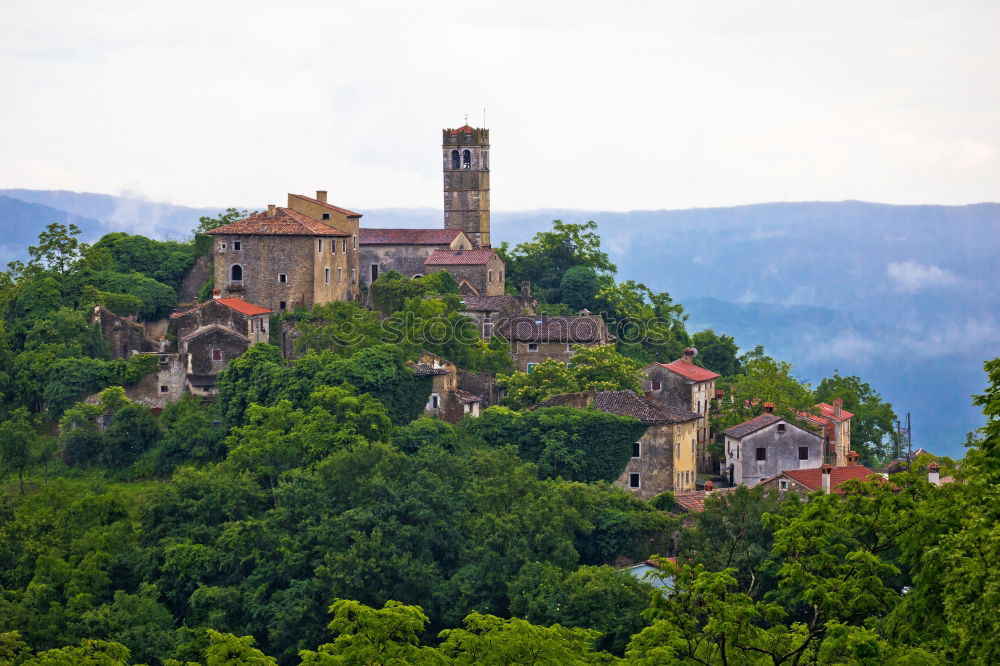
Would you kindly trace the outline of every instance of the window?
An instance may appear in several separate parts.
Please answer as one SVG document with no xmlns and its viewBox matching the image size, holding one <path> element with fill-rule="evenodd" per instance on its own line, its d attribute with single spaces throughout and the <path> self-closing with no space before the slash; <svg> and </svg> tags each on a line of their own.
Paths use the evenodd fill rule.
<svg viewBox="0 0 1000 666">
<path fill-rule="evenodd" d="M 324 268 L 324 284 L 329 284 L 330 280 L 330 269 L 331 268 L 328 267 Z"/>
<path fill-rule="evenodd" d="M 160 392 L 162 393 L 166 393 L 169 391 L 169 387 L 166 385 L 161 385 L 160 388 Z"/>
<path fill-rule="evenodd" d="M 641 442 L 638 441 L 633 443 L 633 447 L 632 458 L 635 459 L 639 459 L 641 456 Z"/>
<path fill-rule="evenodd" d="M 330 213 L 322 213 L 322 220 L 329 220 L 330 218 Z"/>
<path fill-rule="evenodd" d="M 481 154 L 481 165 L 484 170 L 488 168 L 488 152 L 484 150 Z"/>
<path fill-rule="evenodd" d="M 788 481 L 786 480 L 779 480 L 779 489 L 782 490 L 787 490 L 788 488 Z"/>
<path fill-rule="evenodd" d="M 342 252 L 345 253 L 347 252 L 346 239 L 345 237 L 343 240 L 342 238 Z"/>
<path fill-rule="evenodd" d="M 653 391 L 659 391 L 663 388 L 662 387 L 661 381 L 657 380 L 653 380 L 651 383 L 651 387 Z"/>
<path fill-rule="evenodd" d="M 278 276 L 278 282 L 281 283 L 287 283 L 287 275 L 283 273 L 279 273 Z"/>
<path fill-rule="evenodd" d="M 701 401 L 699 400 L 698 399 L 697 404 L 696 412 L 700 413 L 701 411 Z"/>
<path fill-rule="evenodd" d="M 492 282 L 493 280 L 493 272 L 492 270 L 488 270 L 488 282 Z"/>
<path fill-rule="evenodd" d="M 539 364 L 535 363 L 528 363 L 527 366 L 527 374 L 530 374 L 534 371 L 535 367 Z"/>
<path fill-rule="evenodd" d="M 438 409 L 439 403 L 439 397 L 437 393 L 431 395 L 431 408 L 434 409 Z"/>
<path fill-rule="evenodd" d="M 640 473 L 629 473 L 629 488 L 636 489 L 640 488 Z"/>
<path fill-rule="evenodd" d="M 767 457 L 767 451 L 766 447 L 756 447 L 756 461 L 766 461 Z"/>
<path fill-rule="evenodd" d="M 379 266 L 376 264 L 371 264 L 371 282 L 375 282 L 378 278 L 379 272 Z"/>
<path fill-rule="evenodd" d="M 318 238 L 317 243 L 317 248 L 318 254 L 322 254 L 323 252 L 323 240 Z"/>
<path fill-rule="evenodd" d="M 422 278 L 422 274 L 414 274 L 412 277 L 412 279 L 417 279 Z"/>
<path fill-rule="evenodd" d="M 692 439 L 691 444 L 691 452 L 693 456 L 695 452 L 695 441 L 696 440 Z"/>
<path fill-rule="evenodd" d="M 352 236 L 352 248 L 353 250 L 357 250 L 357 236 L 355 235 L 356 236 Z"/>
<path fill-rule="evenodd" d="M 460 155 L 458 150 L 453 150 L 451 154 L 451 168 L 454 170 L 458 170 L 460 167 Z"/>
<path fill-rule="evenodd" d="M 529 352 L 537 352 L 538 350 L 538 344 L 536 343 L 528 343 L 527 347 Z"/>
<path fill-rule="evenodd" d="M 284 301 L 279 301 L 279 310 L 285 310 L 286 308 L 286 302 Z"/>
<path fill-rule="evenodd" d="M 211 352 L 213 361 L 221 361 L 223 357 L 221 349 L 212 349 Z"/>
<path fill-rule="evenodd" d="M 227 248 L 227 244 L 223 242 L 223 243 L 220 244 L 220 250 L 224 252 Z"/>
<path fill-rule="evenodd" d="M 676 447 L 676 455 L 677 459 L 680 459 L 681 455 L 681 449 L 682 447 L 679 442 Z"/>
<path fill-rule="evenodd" d="M 235 264 L 231 266 L 230 278 L 232 282 L 241 282 L 243 279 L 243 269 L 239 264 Z"/>
<path fill-rule="evenodd" d="M 356 269 L 352 268 L 351 271 L 351 282 L 352 284 L 356 283 Z"/>
<path fill-rule="evenodd" d="M 233 243 L 233 247 L 234 251 L 240 251 L 241 249 L 241 241 L 234 241 Z"/>
<path fill-rule="evenodd" d="M 780 434 L 784 434 L 786 427 L 785 429 L 786 424 L 780 422 L 777 426 L 777 432 Z"/>
<path fill-rule="evenodd" d="M 462 158 L 462 165 L 463 169 L 471 169 L 471 151 L 467 149 L 463 151 Z"/>
<path fill-rule="evenodd" d="M 342 282 L 342 268 L 338 268 L 337 275 L 337 282 L 340 283 Z"/>
<path fill-rule="evenodd" d="M 809 450 L 807 446 L 799 446 L 798 449 L 798 458 L 800 461 L 809 459 Z"/>
</svg>

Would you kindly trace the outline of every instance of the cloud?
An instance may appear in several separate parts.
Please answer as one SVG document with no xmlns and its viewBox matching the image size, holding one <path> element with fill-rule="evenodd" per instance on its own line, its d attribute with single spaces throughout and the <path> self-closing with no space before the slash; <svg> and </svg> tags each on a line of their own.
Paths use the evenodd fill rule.
<svg viewBox="0 0 1000 666">
<path fill-rule="evenodd" d="M 930 288 L 951 286 L 958 281 L 958 277 L 953 273 L 934 265 L 926 265 L 911 260 L 902 262 L 889 262 L 886 269 L 887 276 L 899 290 L 914 293 Z"/>
</svg>

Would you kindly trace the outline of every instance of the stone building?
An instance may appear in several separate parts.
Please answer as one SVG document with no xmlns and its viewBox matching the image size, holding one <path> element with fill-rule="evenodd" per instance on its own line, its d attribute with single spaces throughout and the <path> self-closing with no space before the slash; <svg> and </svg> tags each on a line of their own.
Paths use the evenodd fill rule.
<svg viewBox="0 0 1000 666">
<path fill-rule="evenodd" d="M 542 402 L 538 407 L 567 406 L 581 409 L 590 408 L 617 415 L 637 418 L 648 427 L 638 441 L 634 442 L 632 456 L 621 476 L 615 481 L 615 485 L 629 491 L 639 498 L 646 500 L 664 491 L 694 491 L 696 482 L 695 453 L 695 429 L 699 415 L 683 409 L 665 406 L 626 390 L 614 391 L 595 391 L 561 394 Z"/>
<path fill-rule="evenodd" d="M 453 250 L 436 249 L 424 261 L 424 274 L 445 270 L 452 274 L 459 286 L 460 293 L 469 296 L 495 296 L 504 294 L 505 264 L 494 249 Z"/>
<path fill-rule="evenodd" d="M 497 325 L 502 321 L 525 315 L 533 316 L 536 312 L 537 302 L 530 294 L 530 285 L 526 287 L 522 285 L 522 296 L 517 296 L 506 294 L 491 296 L 476 296 L 468 295 L 463 297 L 461 313 L 473 319 L 482 337 L 487 340 L 491 338 Z"/>
<path fill-rule="evenodd" d="M 816 467 L 823 463 L 823 439 L 815 433 L 770 412 L 766 412 L 754 418 L 725 430 L 725 465 L 732 485 L 754 485 L 785 470 L 802 469 Z"/>
<path fill-rule="evenodd" d="M 792 492 L 802 495 L 819 490 L 829 493 L 844 494 L 842 484 L 851 479 L 867 480 L 871 478 L 882 479 L 884 478 L 873 470 L 859 464 L 859 454 L 850 450 L 847 455 L 847 464 L 842 466 L 825 465 L 803 469 L 795 469 L 785 470 L 764 480 L 759 484 L 768 489 L 778 490 L 781 494 Z"/>
<path fill-rule="evenodd" d="M 457 129 L 444 129 L 442 142 L 444 187 L 444 228 L 464 231 L 476 248 L 487 248 L 491 246 L 490 231 L 489 129 L 473 128 L 467 124 Z"/>
<path fill-rule="evenodd" d="M 453 424 L 457 423 L 466 416 L 479 417 L 482 403 L 481 397 L 459 388 L 459 370 L 455 364 L 429 352 L 422 351 L 417 362 L 409 364 L 415 374 L 422 376 L 432 376 L 432 390 L 425 409 L 427 414 Z"/>
<path fill-rule="evenodd" d="M 847 456 L 851 449 L 851 420 L 854 414 L 843 409 L 843 399 L 835 398 L 832 405 L 827 403 L 820 403 L 816 405 L 819 414 L 804 412 L 799 413 L 809 423 L 820 427 L 828 441 L 827 462 L 836 466 L 844 466 L 848 464 Z"/>
<path fill-rule="evenodd" d="M 168 342 L 164 340 L 153 341 L 147 338 L 145 327 L 132 319 L 120 316 L 101 306 L 95 305 L 91 314 L 91 322 L 99 325 L 102 337 L 108 344 L 112 358 L 126 360 L 136 353 L 155 353 L 164 351 Z"/>
<path fill-rule="evenodd" d="M 667 364 L 654 363 L 642 369 L 643 378 L 642 383 L 643 390 L 649 392 L 653 400 L 665 405 L 680 407 L 700 414 L 701 418 L 698 425 L 697 434 L 699 471 L 711 473 L 713 465 L 708 452 L 708 446 L 712 440 L 710 417 L 710 405 L 715 396 L 715 382 L 720 375 L 693 363 L 697 351 L 693 348 L 687 348 L 682 358 Z"/>
<path fill-rule="evenodd" d="M 471 250 L 473 246 L 469 238 L 459 229 L 405 229 L 361 228 L 360 233 L 361 254 L 360 258 L 362 279 L 369 285 L 375 281 L 380 274 L 394 270 L 410 278 L 423 276 L 426 269 L 424 263 L 434 250 Z"/>
<path fill-rule="evenodd" d="M 329 204 L 326 191 L 318 191 L 315 198 L 289 193 L 287 207 L 268 206 L 267 211 L 210 231 L 214 239 L 214 279 L 223 296 L 240 298 L 278 312 L 334 301 L 353 301 L 359 299 L 360 255 L 358 239 L 360 214 Z"/>
<path fill-rule="evenodd" d="M 610 344 L 613 340 L 602 317 L 583 310 L 579 316 L 518 316 L 503 320 L 494 328 L 494 333 L 508 340 L 515 369 L 521 372 L 529 373 L 539 364 L 550 358 L 568 364 L 575 353 L 573 347 L 577 345 L 588 347 Z"/>
</svg>

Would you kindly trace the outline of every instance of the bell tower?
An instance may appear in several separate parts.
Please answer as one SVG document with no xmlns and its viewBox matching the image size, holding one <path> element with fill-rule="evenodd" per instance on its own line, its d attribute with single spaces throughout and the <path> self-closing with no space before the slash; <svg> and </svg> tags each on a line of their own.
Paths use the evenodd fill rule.
<svg viewBox="0 0 1000 666">
<path fill-rule="evenodd" d="M 443 129 L 443 146 L 444 204 L 445 228 L 463 230 L 477 248 L 490 247 L 489 129 L 473 128 L 467 124 L 457 129 Z"/>
</svg>

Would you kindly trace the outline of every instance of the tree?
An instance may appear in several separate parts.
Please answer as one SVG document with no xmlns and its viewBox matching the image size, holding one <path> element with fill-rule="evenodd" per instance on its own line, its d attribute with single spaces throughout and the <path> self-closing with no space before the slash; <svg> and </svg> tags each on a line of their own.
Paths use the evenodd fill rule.
<svg viewBox="0 0 1000 666">
<path fill-rule="evenodd" d="M 220 374 L 217 382 L 221 415 L 229 428 L 246 423 L 246 411 L 252 403 L 264 405 L 272 404 L 279 385 L 284 363 L 281 352 L 277 347 L 266 344 L 255 344 L 237 358 L 229 362 L 225 371 Z"/>
<path fill-rule="evenodd" d="M 696 358 L 696 363 L 725 377 L 734 376 L 740 369 L 738 357 L 738 348 L 733 337 L 723 334 L 717 334 L 709 329 L 694 333 L 691 338 L 692 344 L 698 351 Z"/>
<path fill-rule="evenodd" d="M 681 305 L 674 303 L 668 292 L 655 292 L 644 284 L 629 280 L 624 282 L 608 284 L 597 293 L 595 307 L 607 320 L 617 339 L 616 345 L 619 351 L 644 365 L 653 362 L 665 362 L 678 358 L 690 342 L 684 323 L 687 317 Z"/>
<path fill-rule="evenodd" d="M 208 216 L 199 217 L 199 223 L 193 232 L 197 235 L 204 234 L 214 229 L 227 225 L 245 218 L 257 212 L 255 211 L 251 212 L 247 210 L 229 207 L 223 212 L 214 217 Z"/>
<path fill-rule="evenodd" d="M 154 447 L 162 434 L 158 421 L 147 406 L 139 404 L 130 404 L 123 407 L 114 414 L 105 434 L 105 442 L 104 461 L 107 466 L 114 467 L 126 466 L 134 462 L 144 453 Z"/>
<path fill-rule="evenodd" d="M 815 396 L 817 402 L 832 403 L 835 398 L 842 399 L 844 409 L 854 414 L 851 420 L 851 447 L 860 454 L 862 463 L 866 465 L 875 465 L 883 463 L 891 457 L 894 450 L 895 425 L 897 418 L 891 404 L 882 401 L 880 394 L 857 376 L 841 376 L 836 371 L 833 377 L 823 379 L 816 389 Z"/>
<path fill-rule="evenodd" d="M 33 460 L 33 444 L 38 436 L 30 420 L 28 410 L 21 406 L 12 412 L 9 418 L 0 425 L 0 461 L 6 469 L 16 471 L 18 477 L 20 493 L 24 495 L 24 472 Z"/>
<path fill-rule="evenodd" d="M 140 272 L 157 281 L 177 289 L 184 275 L 193 265 L 196 258 L 193 244 L 174 241 L 159 241 L 139 235 L 132 235 L 122 232 L 113 232 L 104 236 L 91 247 L 91 252 L 96 251 L 106 252 L 112 263 L 110 269 L 120 273 Z"/>
<path fill-rule="evenodd" d="M 763 354 L 761 349 L 761 355 L 749 357 L 743 364 L 743 374 L 739 374 L 729 383 L 728 392 L 724 400 L 720 401 L 718 414 L 713 416 L 713 429 L 721 431 L 761 414 L 764 402 L 774 402 L 775 413 L 797 420 L 799 412 L 814 410 L 815 401 L 810 385 L 799 380 L 792 375 L 793 367 L 790 363 L 776 360 Z"/>
<path fill-rule="evenodd" d="M 590 266 L 579 265 L 571 268 L 565 272 L 560 283 L 560 298 L 571 310 L 576 311 L 583 309 L 593 309 L 596 295 L 602 287 L 602 282 L 596 270 Z"/>
<path fill-rule="evenodd" d="M 67 276 L 76 265 L 82 254 L 89 247 L 85 244 L 81 244 L 77 238 L 82 232 L 77 226 L 71 223 L 67 226 L 59 223 L 52 223 L 47 226 L 45 231 L 39 233 L 38 246 L 29 246 L 28 251 L 31 258 L 29 265 L 35 266 L 54 271 L 63 277 Z"/>
</svg>

